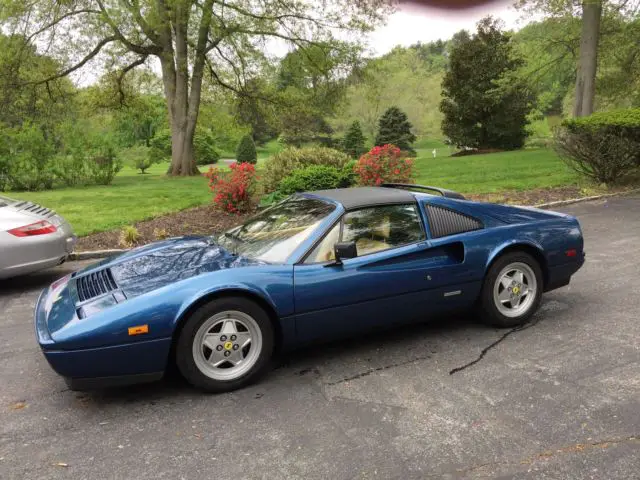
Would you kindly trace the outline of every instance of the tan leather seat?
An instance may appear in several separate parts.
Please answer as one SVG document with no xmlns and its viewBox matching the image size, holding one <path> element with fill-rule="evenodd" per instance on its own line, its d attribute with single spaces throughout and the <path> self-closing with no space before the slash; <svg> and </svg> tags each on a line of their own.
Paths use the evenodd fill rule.
<svg viewBox="0 0 640 480">
<path fill-rule="evenodd" d="M 362 238 L 357 240 L 356 245 L 358 256 L 360 256 L 368 254 L 387 249 L 389 246 L 386 242 L 367 238 Z"/>
<path fill-rule="evenodd" d="M 359 256 L 368 254 L 387 249 L 390 247 L 388 243 L 391 227 L 391 225 L 389 217 L 384 217 L 378 224 L 371 227 L 370 232 L 370 236 L 368 237 L 359 238 L 356 242 L 357 251 Z"/>
</svg>

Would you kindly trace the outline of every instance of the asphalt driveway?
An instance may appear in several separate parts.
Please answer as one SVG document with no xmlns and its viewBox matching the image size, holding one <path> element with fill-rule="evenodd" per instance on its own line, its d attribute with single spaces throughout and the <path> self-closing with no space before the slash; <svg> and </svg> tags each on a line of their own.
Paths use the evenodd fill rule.
<svg viewBox="0 0 640 480">
<path fill-rule="evenodd" d="M 299 478 L 310 479 L 391 478 L 510 478 L 625 479 L 640 478 L 640 226 L 640 197 L 627 197 L 563 208 L 581 218 L 586 240 L 587 262 L 569 286 L 547 295 L 533 326 L 505 337 L 476 364 L 450 376 L 450 371 L 471 361 L 506 332 L 475 325 L 472 318 L 451 319 L 300 352 L 288 358 L 260 384 L 226 395 L 203 395 L 175 379 L 152 385 L 89 394 L 73 392 L 51 371 L 36 345 L 30 312 L 41 287 L 80 264 L 0 284 L 0 479 L 72 478 L 103 479 Z"/>
</svg>

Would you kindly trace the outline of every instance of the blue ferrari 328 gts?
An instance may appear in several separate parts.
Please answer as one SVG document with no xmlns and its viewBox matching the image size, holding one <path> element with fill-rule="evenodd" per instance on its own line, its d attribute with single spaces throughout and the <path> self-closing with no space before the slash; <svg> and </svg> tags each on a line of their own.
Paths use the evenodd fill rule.
<svg viewBox="0 0 640 480">
<path fill-rule="evenodd" d="M 37 339 L 48 362 L 75 389 L 88 389 L 156 380 L 173 362 L 188 382 L 206 391 L 219 392 L 237 389 L 254 381 L 267 370 L 274 352 L 318 341 L 351 336 L 404 323 L 422 322 L 433 316 L 473 308 L 484 322 L 497 327 L 513 327 L 527 322 L 540 305 L 542 293 L 566 285 L 584 262 L 583 239 L 578 220 L 568 215 L 535 209 L 467 201 L 455 192 L 431 187 L 392 184 L 379 187 L 340 189 L 296 194 L 265 210 L 238 227 L 213 237 L 180 237 L 157 242 L 102 261 L 59 280 L 43 291 L 34 310 Z"/>
</svg>

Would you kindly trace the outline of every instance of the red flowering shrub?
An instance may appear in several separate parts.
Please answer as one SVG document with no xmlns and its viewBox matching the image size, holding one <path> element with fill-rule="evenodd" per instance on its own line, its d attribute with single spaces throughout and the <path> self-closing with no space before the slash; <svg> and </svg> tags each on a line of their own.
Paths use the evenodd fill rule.
<svg viewBox="0 0 640 480">
<path fill-rule="evenodd" d="M 358 177 L 360 185 L 370 186 L 374 186 L 386 183 L 411 183 L 413 174 L 413 162 L 411 159 L 404 157 L 400 149 L 393 145 L 387 144 L 381 147 L 377 146 L 373 148 L 367 153 L 361 156 L 354 168 L 354 171 Z"/>
<path fill-rule="evenodd" d="M 214 194 L 214 203 L 222 210 L 229 213 L 235 214 L 247 211 L 251 208 L 251 202 L 256 180 L 255 169 L 254 165 L 247 163 L 235 163 L 230 165 L 231 173 L 227 174 L 223 174 L 215 167 L 211 167 L 206 175 L 209 179 L 209 185 L 210 189 Z"/>
</svg>

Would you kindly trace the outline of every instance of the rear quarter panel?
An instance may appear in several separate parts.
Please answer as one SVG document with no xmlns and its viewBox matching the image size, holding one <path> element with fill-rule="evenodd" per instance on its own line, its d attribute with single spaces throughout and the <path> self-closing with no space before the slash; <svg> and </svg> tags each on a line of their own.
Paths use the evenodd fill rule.
<svg viewBox="0 0 640 480">
<path fill-rule="evenodd" d="M 493 261 L 507 249 L 520 245 L 533 248 L 544 257 L 545 267 L 554 267 L 567 262 L 566 251 L 574 248 L 581 253 L 584 247 L 582 233 L 578 220 L 570 215 L 532 208 L 526 208 L 469 201 L 456 200 L 440 197 L 422 196 L 421 203 L 427 202 L 449 208 L 480 220 L 485 225 L 483 229 L 431 240 L 435 243 L 462 240 L 465 245 L 465 263 L 473 265 L 476 276 L 482 278 Z"/>
<path fill-rule="evenodd" d="M 529 223 L 494 227 L 485 231 L 485 235 L 494 242 L 488 253 L 485 265 L 487 268 L 496 257 L 507 248 L 519 245 L 526 245 L 534 248 L 542 254 L 546 261 L 546 266 L 555 266 L 567 261 L 565 253 L 568 249 L 574 248 L 581 252 L 583 248 L 583 240 L 579 225 L 575 219 L 569 218 L 556 218 L 558 219 L 541 220 Z"/>
</svg>

